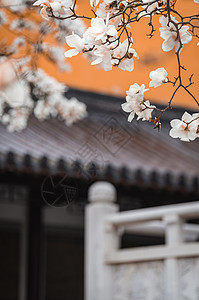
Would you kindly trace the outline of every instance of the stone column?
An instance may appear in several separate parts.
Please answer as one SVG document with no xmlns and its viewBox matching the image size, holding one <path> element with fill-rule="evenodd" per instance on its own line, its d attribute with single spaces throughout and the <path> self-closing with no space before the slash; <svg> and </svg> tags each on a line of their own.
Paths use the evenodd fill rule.
<svg viewBox="0 0 199 300">
<path fill-rule="evenodd" d="M 166 300 L 180 300 L 179 293 L 179 283 L 178 264 L 178 260 L 176 257 L 172 257 L 165 260 L 165 288 Z M 183 242 L 183 239 L 182 222 L 178 215 L 169 215 L 165 216 L 164 220 L 166 227 L 165 237 L 166 239 L 166 245 L 173 247 L 178 246 Z"/>
<path fill-rule="evenodd" d="M 118 248 L 118 236 L 115 228 L 107 228 L 105 220 L 107 216 L 118 211 L 118 205 L 114 204 L 116 200 L 116 190 L 114 186 L 107 182 L 96 182 L 90 187 L 88 197 L 90 203 L 86 206 L 85 225 L 85 300 L 111 300 L 112 288 L 112 267 L 105 264 L 105 255 L 107 252 Z"/>
</svg>

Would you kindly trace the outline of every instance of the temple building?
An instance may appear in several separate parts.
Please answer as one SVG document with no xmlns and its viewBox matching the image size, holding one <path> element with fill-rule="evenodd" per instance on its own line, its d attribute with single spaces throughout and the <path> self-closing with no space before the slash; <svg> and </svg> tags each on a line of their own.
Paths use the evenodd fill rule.
<svg viewBox="0 0 199 300">
<path fill-rule="evenodd" d="M 170 111 L 162 117 L 162 128 L 160 132 L 153 128 L 152 123 L 135 120 L 131 123 L 127 122 L 127 116 L 121 109 L 124 98 L 73 89 L 69 89 L 66 95 L 69 98 L 74 96 L 87 105 L 88 115 L 85 119 L 69 127 L 60 121 L 52 119 L 42 122 L 33 117 L 29 120 L 28 127 L 20 133 L 10 133 L 0 124 L 0 253 L 1 259 L 0 286 L 0 300 L 26 299 L 31 300 L 80 300 L 84 299 L 84 236 L 85 207 L 88 202 L 88 189 L 94 182 L 107 181 L 113 184 L 117 191 L 117 201 L 120 211 L 124 211 L 161 206 L 195 202 L 199 199 L 199 155 L 198 151 L 199 143 L 198 139 L 188 144 L 177 139 L 172 139 L 169 135 L 170 126 L 169 121 L 175 118 L 181 118 L 184 110 L 179 107 Z M 121 248 L 164 244 L 164 237 L 157 234 L 138 233 L 126 234 L 122 237 Z M 194 220 L 195 225 L 199 220 Z"/>
</svg>

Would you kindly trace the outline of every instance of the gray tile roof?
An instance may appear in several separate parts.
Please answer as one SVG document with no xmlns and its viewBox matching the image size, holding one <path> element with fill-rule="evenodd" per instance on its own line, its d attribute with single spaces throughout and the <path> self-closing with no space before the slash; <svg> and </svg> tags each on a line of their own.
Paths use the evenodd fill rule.
<svg viewBox="0 0 199 300">
<path fill-rule="evenodd" d="M 77 90 L 72 92 L 81 100 L 88 104 L 89 117 L 70 127 L 65 126 L 63 122 L 53 119 L 41 122 L 33 117 L 30 118 L 28 126 L 25 130 L 20 133 L 10 133 L 0 124 L 0 168 L 5 169 L 10 164 L 12 159 L 16 168 L 21 168 L 30 162 L 31 157 L 31 167 L 35 172 L 39 172 L 44 167 L 49 168 L 50 172 L 56 172 L 57 166 L 65 163 L 70 168 L 76 160 L 82 163 L 82 168 L 87 168 L 88 164 L 93 162 L 101 175 L 110 172 L 110 176 L 118 180 L 126 176 L 130 181 L 139 179 L 139 171 L 141 175 L 141 181 L 150 184 L 157 181 L 160 186 L 176 184 L 186 185 L 192 189 L 194 185 L 198 185 L 199 171 L 199 141 L 196 140 L 190 143 L 182 142 L 180 140 L 170 138 L 168 134 L 170 128 L 163 121 L 163 127 L 160 133 L 153 129 L 153 125 L 142 121 L 130 123 L 127 122 L 127 117 L 120 109 L 120 104 L 125 101 L 122 99 L 113 99 L 113 97 L 103 96 L 81 92 L 79 98 Z M 42 168 L 41 161 L 42 157 L 46 157 L 47 161 L 43 160 L 43 166 Z M 13 155 L 7 155 L 11 151 Z M 111 111 L 111 102 L 113 107 Z M 172 114 L 170 118 L 174 118 Z"/>
</svg>

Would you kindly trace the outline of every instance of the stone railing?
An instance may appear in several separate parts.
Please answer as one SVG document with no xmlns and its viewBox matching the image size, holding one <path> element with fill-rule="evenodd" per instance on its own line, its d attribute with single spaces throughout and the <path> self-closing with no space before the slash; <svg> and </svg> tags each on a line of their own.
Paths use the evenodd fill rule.
<svg viewBox="0 0 199 300">
<path fill-rule="evenodd" d="M 199 300 L 199 243 L 193 240 L 198 240 L 199 234 L 199 225 L 186 224 L 186 220 L 195 218 L 199 218 L 199 202 L 136 210 L 125 212 L 118 212 L 118 206 L 114 203 L 116 200 L 116 190 L 112 184 L 105 182 L 97 182 L 90 187 L 89 194 L 89 203 L 86 209 L 85 230 L 85 300 Z M 148 234 L 165 234 L 165 245 L 141 247 L 137 248 L 120 249 L 120 237 L 123 232 L 138 232 Z"/>
</svg>

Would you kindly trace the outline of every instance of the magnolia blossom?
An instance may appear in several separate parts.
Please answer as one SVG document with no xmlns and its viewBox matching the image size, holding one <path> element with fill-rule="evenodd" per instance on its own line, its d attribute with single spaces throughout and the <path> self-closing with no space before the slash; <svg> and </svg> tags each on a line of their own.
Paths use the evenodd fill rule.
<svg viewBox="0 0 199 300">
<path fill-rule="evenodd" d="M 42 69 L 38 69 L 34 72 L 32 72 L 28 69 L 26 70 L 27 76 L 26 74 L 26 79 L 29 84 L 33 86 L 32 92 L 35 97 L 40 100 L 50 96 L 56 94 L 60 96 L 67 90 L 67 87 L 63 84 L 59 82 L 54 78 L 47 75 Z"/>
<path fill-rule="evenodd" d="M 53 106 L 52 107 L 48 101 L 40 100 L 39 101 L 38 100 L 34 109 L 34 114 L 36 117 L 37 118 L 41 121 L 42 121 L 48 118 L 52 115 L 53 115 L 54 111 Z"/>
<path fill-rule="evenodd" d="M 89 52 L 93 60 L 91 64 L 94 65 L 98 65 L 104 68 L 105 71 L 111 70 L 113 65 L 118 65 L 121 69 L 125 70 L 132 71 L 134 67 L 133 56 L 136 56 L 138 59 L 138 56 L 134 49 L 131 49 L 127 40 L 122 43 L 117 47 L 118 42 L 115 40 L 118 34 L 116 29 L 114 25 L 109 25 L 109 15 L 107 15 L 106 22 L 101 18 L 96 18 L 91 20 L 91 26 L 84 33 L 82 38 L 75 34 L 66 37 L 66 42 L 69 46 L 75 48 L 65 52 L 65 57 L 71 57 L 78 54 L 80 52 Z"/>
<path fill-rule="evenodd" d="M 84 38 L 82 38 L 76 34 L 73 33 L 72 35 L 66 37 L 66 43 L 71 47 L 76 49 L 73 49 L 69 50 L 64 53 L 65 57 L 71 57 L 76 55 L 80 52 L 82 52 L 85 47 L 85 42 Z"/>
<path fill-rule="evenodd" d="M 182 117 L 182 119 L 183 120 L 175 119 L 170 122 L 172 128 L 169 133 L 172 138 L 178 138 L 183 141 L 192 141 L 199 137 L 199 113 L 197 113 L 190 115 L 189 113 L 185 112 Z"/>
<path fill-rule="evenodd" d="M 95 18 L 91 20 L 91 26 L 84 33 L 82 38 L 76 34 L 71 35 L 66 37 L 66 42 L 69 46 L 75 48 L 65 52 L 65 57 L 71 57 L 76 55 L 80 52 L 92 51 L 92 53 L 94 60 L 91 64 L 101 64 L 105 70 L 112 70 L 111 55 L 111 45 L 106 41 L 114 42 L 117 35 L 117 31 L 114 25 L 109 25 L 109 15 L 107 15 L 106 23 L 102 18 Z"/>
<path fill-rule="evenodd" d="M 102 18 L 93 18 L 91 21 L 91 27 L 88 28 L 84 35 L 84 37 L 87 43 L 91 43 L 95 44 L 97 41 L 106 42 L 107 36 L 116 37 L 117 37 L 118 34 L 116 29 L 114 25 L 109 25 L 109 14 L 108 14 L 106 19 L 106 23 Z"/>
<path fill-rule="evenodd" d="M 167 71 L 162 67 L 163 68 L 159 68 L 154 71 L 151 71 L 149 76 L 151 80 L 149 84 L 149 87 L 153 87 L 154 86 L 155 88 L 168 81 L 167 75 L 168 75 Z"/>
<path fill-rule="evenodd" d="M 0 94 L 0 121 L 6 126 L 9 131 L 22 131 L 27 125 L 28 119 L 33 111 L 35 117 L 42 121 L 51 117 L 58 117 L 66 123 L 66 125 L 70 125 L 79 120 L 83 119 L 87 114 L 86 109 L 86 105 L 73 98 L 69 100 L 64 96 L 64 92 L 68 89 L 65 85 L 60 83 L 53 78 L 49 76 L 43 71 L 39 69 L 36 71 L 32 72 L 27 68 L 23 75 L 26 80 L 21 80 L 13 82 L 4 88 Z M 30 84 L 32 88 L 30 94 Z"/>
<path fill-rule="evenodd" d="M 149 100 L 144 101 L 140 102 L 139 100 L 135 99 L 128 99 L 126 103 L 122 104 L 122 109 L 126 112 L 130 112 L 130 114 L 128 118 L 128 121 L 131 122 L 136 114 L 137 114 L 137 120 L 141 119 L 141 117 L 143 121 L 146 120 L 150 120 L 152 116 L 152 112 L 155 107 L 156 106 L 150 105 L 150 104 Z"/>
<path fill-rule="evenodd" d="M 12 108 L 21 107 L 33 107 L 33 101 L 30 97 L 30 90 L 26 83 L 24 81 L 20 80 L 21 81 L 17 80 L 6 86 L 6 87 L 3 91 L 4 96 L 4 100 L 7 105 Z"/>
<path fill-rule="evenodd" d="M 150 89 L 145 89 L 145 85 L 143 83 L 140 87 L 137 83 L 134 83 L 134 84 L 130 86 L 129 90 L 125 93 L 127 93 L 127 100 L 129 100 L 131 98 L 138 100 L 139 100 L 141 103 L 144 98 L 144 92 L 149 90 Z"/>
<path fill-rule="evenodd" d="M 177 31 L 176 27 L 179 21 L 175 20 L 175 17 L 171 16 L 171 21 L 173 22 L 169 22 L 169 27 L 168 24 L 168 18 L 164 16 L 162 16 L 159 18 L 159 22 L 160 22 L 162 26 L 159 30 L 160 30 L 160 35 L 164 40 L 163 44 L 162 45 L 162 50 L 166 52 L 172 50 L 174 47 L 176 52 L 179 50 L 181 45 L 180 42 L 181 40 L 182 45 L 189 43 L 192 39 L 192 35 L 187 31 L 189 28 L 189 26 L 186 26 L 178 27 L 180 37 L 180 41 L 177 35 Z M 174 24 L 175 22 L 176 26 Z"/>
<path fill-rule="evenodd" d="M 130 72 L 134 69 L 134 62 L 133 57 L 139 58 L 135 50 L 129 47 L 129 43 L 127 38 L 124 42 L 119 44 L 119 46 L 114 49 L 113 53 L 113 57 L 120 60 L 118 64 L 118 67 L 123 70 L 125 71 L 126 70 Z M 131 42 L 130 46 L 131 45 L 133 41 L 131 38 Z"/>
<path fill-rule="evenodd" d="M 66 102 L 66 107 L 64 111 L 63 110 L 63 115 L 60 111 L 60 114 L 65 121 L 66 125 L 69 126 L 78 121 L 84 119 L 87 115 L 86 109 L 86 105 L 83 103 L 79 101 L 74 97 L 71 98 L 71 99 Z"/>
<path fill-rule="evenodd" d="M 145 17 L 150 16 L 151 13 L 157 11 L 159 9 L 159 5 L 160 3 L 158 2 L 154 2 L 154 0 L 142 0 L 142 3 L 146 5 L 142 5 L 142 8 L 144 8 L 144 10 L 140 12 L 139 17 L 139 18 L 143 16 Z M 164 0 L 162 1 L 161 1 L 161 5 L 166 3 L 168 1 Z"/>
<path fill-rule="evenodd" d="M 55 24 L 57 25 L 57 29 L 55 34 L 54 36 L 58 43 L 64 43 L 65 41 L 65 37 L 75 33 L 81 37 L 82 37 L 84 32 L 86 31 L 86 27 L 84 23 L 81 19 L 76 19 L 71 22 L 71 20 L 69 19 L 65 19 L 61 20 L 57 19 L 54 19 Z M 46 26 L 45 27 L 46 29 Z"/>
<path fill-rule="evenodd" d="M 127 39 L 122 43 L 120 43 L 118 47 L 115 47 L 117 43 L 118 42 L 114 42 L 110 44 L 101 45 L 99 46 L 95 46 L 93 53 L 95 60 L 90 64 L 94 65 L 98 64 L 103 67 L 105 71 L 108 71 L 112 69 L 112 65 L 117 65 L 120 69 L 130 71 L 130 72 L 134 69 L 134 65 L 133 56 L 137 57 L 138 59 L 138 56 L 134 49 L 128 47 L 128 39 Z"/>
<path fill-rule="evenodd" d="M 113 16 L 115 12 L 116 13 L 118 11 L 116 7 L 117 6 L 111 7 L 110 6 L 110 5 L 106 3 L 105 2 L 105 1 L 101 3 L 100 4 L 96 11 L 96 15 L 100 18 L 106 19 L 108 13 L 110 15 L 108 16 Z M 121 16 L 120 19 L 121 21 Z"/>
<path fill-rule="evenodd" d="M 10 110 L 9 113 L 3 115 L 1 119 L 1 122 L 5 125 L 7 126 L 7 130 L 10 132 L 19 131 L 17 132 L 21 131 L 27 127 L 27 121 L 30 114 L 30 110 L 29 109 L 24 107 L 19 107 L 21 108 L 15 108 Z"/>
<path fill-rule="evenodd" d="M 71 14 L 70 10 L 71 6 L 72 8 L 73 2 L 72 0 L 59 0 L 55 1 L 43 0 L 38 0 L 32 5 L 42 7 L 40 13 L 43 18 L 48 20 L 48 14 L 47 10 L 50 10 L 55 17 L 65 17 L 70 15 Z"/>
<path fill-rule="evenodd" d="M 106 71 L 112 70 L 112 58 L 110 50 L 110 46 L 104 45 L 100 45 L 102 46 L 96 46 L 95 50 L 93 52 L 95 58 L 96 56 L 96 58 L 91 64 L 91 65 L 95 65 L 99 64 L 100 66 L 104 68 L 105 72 Z"/>
<path fill-rule="evenodd" d="M 122 15 L 116 15 L 118 14 L 118 10 L 121 10 L 121 6 L 124 9 L 128 4 L 128 2 L 126 1 L 120 1 L 122 2 L 116 1 L 108 1 L 106 0 L 101 3 L 100 4 L 96 11 L 96 15 L 100 18 L 106 19 L 108 13 L 111 18 L 109 21 L 110 26 L 111 25 L 113 25 L 116 27 L 120 24 L 122 17 Z"/>
<path fill-rule="evenodd" d="M 131 122 L 136 114 L 137 116 L 137 120 L 141 119 L 141 117 L 143 121 L 146 120 L 150 120 L 152 116 L 152 112 L 155 107 L 156 106 L 150 105 L 150 104 L 149 100 L 144 100 L 144 92 L 148 89 L 145 89 L 145 85 L 143 83 L 140 87 L 136 82 L 135 84 L 131 85 L 129 91 L 127 91 L 126 103 L 121 104 L 123 110 L 130 113 L 128 119 L 129 122 Z"/>
</svg>

